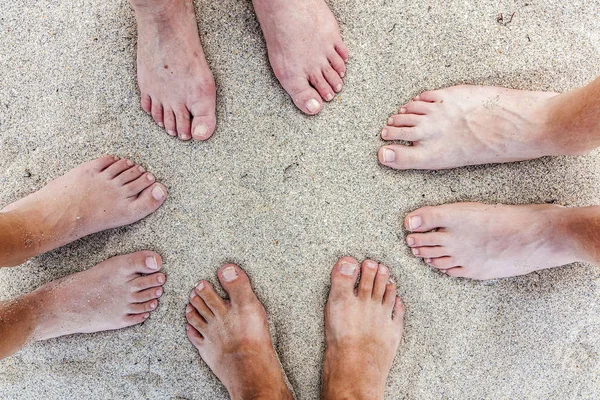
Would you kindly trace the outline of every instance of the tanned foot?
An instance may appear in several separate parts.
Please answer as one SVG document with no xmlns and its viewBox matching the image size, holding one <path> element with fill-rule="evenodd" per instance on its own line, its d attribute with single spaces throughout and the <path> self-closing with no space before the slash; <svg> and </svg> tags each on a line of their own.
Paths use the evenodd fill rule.
<svg viewBox="0 0 600 400">
<path fill-rule="evenodd" d="M 13 264 L 23 262 L 28 258 L 61 246 L 93 233 L 133 223 L 152 213 L 164 202 L 167 192 L 163 185 L 155 182 L 154 176 L 129 160 L 111 156 L 105 156 L 93 161 L 82 164 L 64 175 L 52 181 L 40 190 L 13 203 L 0 210 L 0 217 L 14 221 L 9 227 L 19 235 L 18 243 L 14 243 L 13 256 L 1 256 L 0 265 Z"/>
<path fill-rule="evenodd" d="M 158 306 L 158 299 L 162 294 L 166 276 L 158 272 L 162 265 L 161 256 L 148 250 L 135 253 L 111 258 L 89 269 L 46 284 L 33 292 L 18 299 L 0 304 L 0 329 L 3 339 L 0 345 L 0 358 L 8 356 L 30 341 L 38 341 L 76 333 L 88 333 L 118 329 L 144 322 Z"/>
<path fill-rule="evenodd" d="M 391 116 L 381 134 L 383 140 L 412 142 L 412 146 L 399 144 L 383 146 L 377 155 L 381 163 L 394 169 L 444 169 L 477 164 L 500 163 L 532 159 L 548 155 L 565 154 L 566 148 L 558 149 L 558 134 L 566 135 L 564 131 L 556 132 L 556 128 L 549 123 L 553 109 L 560 104 L 557 93 L 524 91 L 495 87 L 469 86 L 454 86 L 446 89 L 424 92 L 400 109 L 399 114 Z"/>
<path fill-rule="evenodd" d="M 330 102 L 336 93 L 342 90 L 348 55 L 348 50 L 342 40 L 337 22 L 324 0 L 291 1 L 287 0 L 253 0 L 253 4 L 267 44 L 269 59 L 275 74 L 298 108 L 308 115 L 318 114 L 323 108 L 323 99 Z"/>
<path fill-rule="evenodd" d="M 456 203 L 439 206 L 421 208 L 409 214 L 405 220 L 405 228 L 414 233 L 407 235 L 406 240 L 414 255 L 424 259 L 427 264 L 455 277 L 465 277 L 479 280 L 523 275 L 534 271 L 563 265 L 579 261 L 600 262 L 600 242 L 597 231 L 600 221 L 600 207 L 570 208 L 553 205 L 491 205 L 476 203 Z"/>
<path fill-rule="evenodd" d="M 138 33 L 137 71 L 141 97 L 141 104 L 143 109 L 152 116 L 158 125 L 165 128 L 167 133 L 172 136 L 177 136 L 182 140 L 188 140 L 192 137 L 199 140 L 206 140 L 211 136 L 215 128 L 215 102 L 216 96 L 214 80 L 206 60 L 201 44 L 192 0 L 131 0 L 136 16 Z"/>
<path fill-rule="evenodd" d="M 208 281 L 202 281 L 192 290 L 189 303 L 186 308 L 187 323 L 186 327 L 188 339 L 198 350 L 200 355 L 227 389 L 232 399 L 263 399 L 267 400 L 292 399 L 292 395 L 287 387 L 283 372 L 273 347 L 264 308 L 253 292 L 248 278 L 244 271 L 236 265 L 226 264 L 219 269 L 218 276 L 222 286 L 229 296 L 229 300 L 222 299 Z"/>
<path fill-rule="evenodd" d="M 322 378 L 322 399 L 328 400 L 347 399 L 361 399 L 368 400 L 383 399 L 386 380 L 403 334 L 404 307 L 400 298 L 396 296 L 396 286 L 390 278 L 389 268 L 371 260 L 367 260 L 362 263 L 360 279 L 357 290 L 355 287 L 358 274 L 358 262 L 350 257 L 342 257 L 332 271 L 332 285 L 325 313 L 326 347 Z"/>
</svg>

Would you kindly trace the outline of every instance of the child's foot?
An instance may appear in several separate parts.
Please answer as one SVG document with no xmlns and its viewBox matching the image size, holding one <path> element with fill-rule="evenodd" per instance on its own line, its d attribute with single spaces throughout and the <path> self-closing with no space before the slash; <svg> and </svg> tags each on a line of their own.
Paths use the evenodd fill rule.
<svg viewBox="0 0 600 400">
<path fill-rule="evenodd" d="M 275 74 L 298 108 L 304 112 L 311 115 L 319 113 L 323 106 L 322 100 L 330 101 L 342 89 L 348 55 L 348 50 L 342 40 L 337 22 L 334 16 L 323 0 L 310 0 L 298 2 L 283 0 L 253 0 L 255 10 L 266 40 L 270 62 Z"/>
<path fill-rule="evenodd" d="M 409 214 L 405 220 L 405 228 L 413 232 L 405 237 L 415 256 L 422 258 L 430 265 L 441 270 L 451 276 L 478 279 L 492 279 L 526 274 L 537 270 L 559 266 L 579 261 L 593 261 L 600 253 L 600 241 L 597 237 L 597 232 L 591 233 L 600 220 L 599 207 L 591 207 L 575 209 L 552 205 L 530 205 L 520 206 L 490 205 L 475 203 L 456 203 L 433 207 L 424 207 Z"/>
<path fill-rule="evenodd" d="M 15 219 L 22 243 L 19 244 L 25 258 L 40 254 L 96 232 L 133 223 L 145 217 L 156 210 L 164 202 L 167 192 L 163 185 L 155 182 L 154 176 L 129 160 L 111 156 L 106 156 L 83 164 L 64 175 L 52 181 L 40 190 L 9 205 L 0 211 Z"/>
<path fill-rule="evenodd" d="M 141 251 L 136 253 L 111 258 L 89 269 L 46 284 L 33 292 L 16 300 L 0 305 L 0 332 L 4 338 L 0 346 L 0 358 L 6 357 L 16 351 L 28 341 L 38 341 L 76 333 L 89 333 L 117 329 L 141 323 L 147 319 L 152 311 L 158 307 L 158 299 L 163 293 L 162 286 L 166 279 L 165 275 L 159 272 L 163 262 L 158 254 L 148 251 Z"/>
<path fill-rule="evenodd" d="M 322 382 L 323 382 L 322 399 L 383 399 L 386 380 L 403 334 L 404 307 L 400 298 L 396 296 L 396 286 L 390 278 L 389 268 L 374 261 L 366 260 L 362 264 L 360 281 L 356 290 L 355 286 L 358 274 L 358 262 L 350 257 L 342 257 L 332 271 L 332 285 L 325 312 L 326 344 Z"/>
<path fill-rule="evenodd" d="M 191 291 L 190 302 L 186 308 L 186 316 L 188 323 L 186 327 L 188 338 L 198 350 L 202 358 L 225 386 L 232 399 L 293 399 L 286 384 L 281 366 L 272 344 L 264 308 L 253 292 L 247 276 L 243 270 L 236 265 L 228 264 L 219 269 L 218 277 L 223 287 L 229 296 L 229 300 L 223 300 L 207 281 L 202 281 Z"/>
<path fill-rule="evenodd" d="M 494 87 L 470 86 L 457 86 L 423 93 L 401 108 L 399 114 L 391 116 L 380 134 L 383 140 L 393 141 L 400 140 L 412 142 L 412 147 L 400 144 L 383 146 L 379 151 L 378 158 L 382 164 L 397 169 L 444 169 L 469 165 L 510 162 L 531 159 L 547 155 L 557 154 L 555 134 L 547 123 L 552 109 L 549 102 L 557 93 L 523 91 Z"/>
<path fill-rule="evenodd" d="M 141 105 L 169 135 L 178 137 L 183 140 L 188 140 L 192 137 L 199 140 L 206 140 L 211 136 L 215 128 L 215 86 L 213 77 L 205 58 L 199 36 L 193 1 L 189 0 L 130 0 L 135 10 L 138 30 L 137 75 L 141 94 Z"/>
</svg>

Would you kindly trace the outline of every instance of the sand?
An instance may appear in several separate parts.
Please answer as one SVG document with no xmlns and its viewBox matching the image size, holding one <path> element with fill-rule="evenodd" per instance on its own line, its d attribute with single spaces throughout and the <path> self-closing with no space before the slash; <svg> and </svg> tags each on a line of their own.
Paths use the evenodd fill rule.
<svg viewBox="0 0 600 400">
<path fill-rule="evenodd" d="M 579 264 L 500 281 L 476 282 L 442 276 L 411 256 L 403 241 L 402 217 L 417 207 L 466 200 L 517 204 L 553 202 L 570 206 L 600 204 L 600 151 L 581 157 L 557 157 L 504 165 L 470 167 L 440 172 L 397 172 L 381 167 L 376 160 L 380 130 L 387 117 L 418 92 L 462 83 L 496 84 L 520 89 L 566 91 L 584 84 L 600 74 L 600 1 L 492 1 L 485 2 L 340 0 L 331 3 L 351 54 L 344 91 L 317 117 L 306 117 L 296 109 L 269 69 L 264 42 L 249 0 L 201 1 L 198 17 L 205 50 L 218 86 L 218 129 L 211 141 L 182 143 L 167 136 L 140 108 L 134 70 L 136 33 L 133 15 L 127 1 L 18 1 L 4 3 L 0 13 L 0 206 L 20 198 L 82 162 L 109 152 L 134 159 L 153 172 L 169 189 L 169 200 L 154 214 L 134 225 L 93 235 L 11 269 L 0 270 L 0 300 L 24 294 L 46 282 L 90 267 L 111 256 L 148 248 L 162 254 L 168 281 L 159 308 L 144 325 L 113 332 L 65 337 L 34 344 L 0 363 L 0 399 L 52 398 L 223 399 L 227 393 L 187 341 L 184 331 L 184 309 L 191 286 L 203 277 L 216 283 L 215 269 L 226 260 L 242 265 L 269 314 L 277 351 L 298 399 L 318 399 L 324 342 L 323 317 L 331 267 L 339 256 L 372 257 L 389 265 L 407 305 L 406 333 L 387 384 L 389 399 L 591 399 L 600 397 L 600 268 Z M 499 12 L 506 18 L 514 12 L 514 19 L 505 26 L 497 22 Z"/>
</svg>

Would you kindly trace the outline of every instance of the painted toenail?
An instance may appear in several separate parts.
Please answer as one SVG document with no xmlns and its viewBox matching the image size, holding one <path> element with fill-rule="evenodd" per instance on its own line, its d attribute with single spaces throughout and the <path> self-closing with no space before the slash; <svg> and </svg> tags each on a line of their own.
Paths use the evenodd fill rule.
<svg viewBox="0 0 600 400">
<path fill-rule="evenodd" d="M 146 258 L 146 265 L 149 269 L 156 270 L 158 269 L 158 265 L 155 257 L 151 256 L 150 256 Z"/>
<path fill-rule="evenodd" d="M 410 237 L 408 237 L 407 240 L 408 245 L 412 246 L 413 244 L 414 246 L 415 242 L 414 238 Z"/>
<path fill-rule="evenodd" d="M 419 249 L 415 248 L 413 248 L 412 251 L 415 256 L 420 254 L 420 253 Z"/>
<path fill-rule="evenodd" d="M 332 93 L 328 93 L 326 96 L 326 101 L 329 101 L 333 99 L 334 95 Z"/>
<path fill-rule="evenodd" d="M 141 166 L 140 167 L 139 165 L 138 170 L 143 173 L 144 171 L 145 173 L 145 169 Z"/>
<path fill-rule="evenodd" d="M 202 291 L 204 288 L 205 287 L 204 282 L 201 282 L 196 285 L 196 290 L 198 291 Z"/>
<path fill-rule="evenodd" d="M 149 173 L 146 175 L 148 180 L 150 181 L 154 181 L 155 179 L 155 177 L 150 173 Z"/>
<path fill-rule="evenodd" d="M 175 136 L 175 132 L 172 130 L 167 130 L 167 134 L 171 136 Z"/>
<path fill-rule="evenodd" d="M 155 309 L 156 308 L 156 304 L 155 303 L 151 303 L 150 306 L 151 309 Z"/>
<path fill-rule="evenodd" d="M 383 162 L 387 163 L 391 163 L 395 161 L 396 159 L 396 154 L 393 150 L 385 148 L 384 147 L 383 154 Z"/>
<path fill-rule="evenodd" d="M 387 138 L 388 136 L 388 130 L 384 128 L 383 130 L 382 128 L 381 134 L 382 138 Z"/>
<path fill-rule="evenodd" d="M 387 122 L 388 125 L 393 125 L 394 121 L 395 120 L 391 117 L 390 117 Z"/>
<path fill-rule="evenodd" d="M 319 109 L 320 105 L 318 101 L 315 99 L 311 99 L 306 103 L 306 107 L 309 112 L 315 112 Z"/>
<path fill-rule="evenodd" d="M 412 230 L 414 230 L 418 228 L 422 225 L 422 218 L 419 216 L 414 216 L 409 218 L 409 228 Z"/>
<path fill-rule="evenodd" d="M 230 282 L 234 280 L 238 277 L 238 274 L 235 268 L 236 267 L 227 267 L 222 271 L 223 279 L 224 277 L 225 281 Z"/>
<path fill-rule="evenodd" d="M 126 162 L 127 166 L 133 166 L 134 164 L 131 160 L 127 160 Z"/>
<path fill-rule="evenodd" d="M 206 136 L 208 133 L 208 128 L 207 126 L 203 124 L 199 124 L 194 128 L 193 135 L 196 137 L 202 138 Z"/>
<path fill-rule="evenodd" d="M 377 267 L 377 263 L 373 261 L 370 260 L 366 262 L 366 264 L 367 268 L 372 269 L 378 268 Z"/>
<path fill-rule="evenodd" d="M 152 196 L 158 201 L 162 200 L 163 199 L 165 195 L 163 190 L 158 186 L 155 186 L 152 190 Z"/>
<path fill-rule="evenodd" d="M 164 279 L 162 275 L 159 275 L 157 278 L 157 279 L 159 283 L 159 284 L 163 284 L 164 283 Z"/>
<path fill-rule="evenodd" d="M 354 273 L 356 269 L 356 265 L 351 263 L 346 262 L 342 262 L 340 265 L 340 273 L 345 275 L 352 276 Z"/>
<path fill-rule="evenodd" d="M 157 289 L 155 292 L 156 295 L 159 296 L 162 294 L 162 289 Z"/>
<path fill-rule="evenodd" d="M 341 91 L 343 86 L 342 84 L 338 84 L 335 89 L 336 93 L 337 92 Z"/>
<path fill-rule="evenodd" d="M 190 313 L 192 310 L 191 304 L 190 306 L 189 303 L 186 307 L 185 311 L 187 312 L 185 313 Z"/>
<path fill-rule="evenodd" d="M 388 272 L 388 268 L 384 265 L 380 265 L 378 271 L 379 274 L 387 274 Z"/>
</svg>

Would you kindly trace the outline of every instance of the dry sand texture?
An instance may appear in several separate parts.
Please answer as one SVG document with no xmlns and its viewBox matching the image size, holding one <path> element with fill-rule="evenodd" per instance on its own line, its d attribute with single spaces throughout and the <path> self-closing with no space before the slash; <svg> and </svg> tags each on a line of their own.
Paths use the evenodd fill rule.
<svg viewBox="0 0 600 400">
<path fill-rule="evenodd" d="M 332 264 L 339 256 L 372 257 L 390 266 L 407 304 L 406 334 L 387 384 L 390 399 L 588 399 L 600 397 L 600 268 L 580 264 L 495 282 L 474 282 L 441 276 L 413 257 L 403 243 L 402 216 L 419 206 L 466 200 L 511 203 L 554 202 L 571 206 L 600 204 L 600 151 L 583 157 L 558 157 L 505 165 L 471 167 L 441 172 L 396 172 L 379 166 L 374 155 L 381 144 L 378 134 L 388 115 L 421 90 L 461 83 L 497 84 L 522 89 L 568 91 L 600 75 L 600 0 L 460 1 L 338 0 L 330 2 L 352 54 L 344 91 L 317 117 L 307 117 L 297 111 L 270 71 L 263 39 L 249 0 L 200 1 L 198 18 L 205 50 L 218 85 L 218 131 L 208 143 L 182 143 L 167 136 L 139 107 L 134 68 L 136 35 L 134 16 L 126 0 L 100 1 L 17 0 L 3 3 L 0 19 L 0 206 L 12 202 L 80 163 L 106 153 L 129 157 L 151 170 L 170 190 L 170 198 L 157 213 L 132 226 L 97 234 L 0 273 L 0 299 L 21 295 L 48 281 L 88 268 L 111 256 L 148 248 L 162 253 L 168 278 L 160 307 L 144 325 L 116 332 L 67 337 L 36 344 L 0 363 L 0 399 L 52 398 L 221 399 L 227 394 L 190 345 L 184 333 L 184 308 L 191 286 L 202 277 L 216 282 L 214 269 L 227 260 L 244 266 L 269 314 L 275 344 L 298 399 L 318 399 L 323 348 L 323 312 Z M 505 27 L 496 20 L 499 13 L 515 15 Z"/>
</svg>

